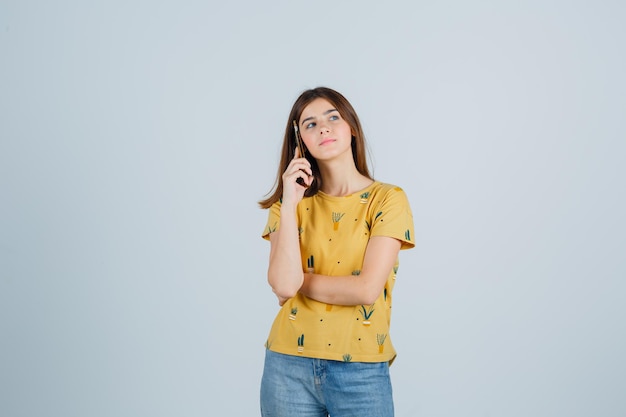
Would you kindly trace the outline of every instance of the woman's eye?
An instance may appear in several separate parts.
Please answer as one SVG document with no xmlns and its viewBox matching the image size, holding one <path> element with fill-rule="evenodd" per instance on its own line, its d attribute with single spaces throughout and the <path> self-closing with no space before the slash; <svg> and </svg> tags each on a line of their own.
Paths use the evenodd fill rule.
<svg viewBox="0 0 626 417">
<path fill-rule="evenodd" d="M 308 129 L 314 127 L 315 125 L 316 124 L 312 122 L 308 124 L 304 127 Z"/>
<path fill-rule="evenodd" d="M 338 118 L 340 117 L 336 115 L 332 115 L 331 117 L 330 115 L 330 120 L 332 121 L 340 119 Z"/>
</svg>

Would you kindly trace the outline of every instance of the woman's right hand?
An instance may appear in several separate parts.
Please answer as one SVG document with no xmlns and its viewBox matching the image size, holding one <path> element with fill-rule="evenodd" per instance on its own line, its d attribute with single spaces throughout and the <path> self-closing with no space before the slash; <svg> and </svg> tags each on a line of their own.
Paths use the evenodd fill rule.
<svg viewBox="0 0 626 417">
<path fill-rule="evenodd" d="M 294 157 L 289 164 L 282 176 L 283 186 L 282 204 L 285 205 L 290 203 L 296 205 L 302 200 L 306 187 L 297 183 L 298 178 L 302 178 L 307 187 L 310 186 L 313 181 L 313 177 L 310 162 L 305 158 L 300 156 L 298 147 L 296 147 Z"/>
</svg>

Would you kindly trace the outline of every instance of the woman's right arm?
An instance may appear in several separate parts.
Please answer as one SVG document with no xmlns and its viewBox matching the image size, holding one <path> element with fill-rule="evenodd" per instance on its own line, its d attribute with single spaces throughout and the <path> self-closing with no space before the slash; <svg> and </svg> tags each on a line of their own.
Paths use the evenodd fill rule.
<svg viewBox="0 0 626 417">
<path fill-rule="evenodd" d="M 272 289 L 279 299 L 279 304 L 294 296 L 300 288 L 303 282 L 303 274 L 297 223 L 297 216 L 295 207 L 287 207 L 283 204 L 281 207 L 281 214 L 280 226 L 278 230 L 270 234 L 271 247 L 268 274 L 268 281 Z"/>
<path fill-rule="evenodd" d="M 279 300 L 279 304 L 296 295 L 302 284 L 304 279 L 300 249 L 299 235 L 297 217 L 297 207 L 304 195 L 305 188 L 295 181 L 299 178 L 303 178 L 306 184 L 310 185 L 313 179 L 310 164 L 305 158 L 300 158 L 298 150 L 296 150 L 295 157 L 290 163 L 282 177 L 283 181 L 283 196 L 280 211 L 280 227 L 269 235 L 271 244 L 268 272 L 268 281 Z"/>
</svg>

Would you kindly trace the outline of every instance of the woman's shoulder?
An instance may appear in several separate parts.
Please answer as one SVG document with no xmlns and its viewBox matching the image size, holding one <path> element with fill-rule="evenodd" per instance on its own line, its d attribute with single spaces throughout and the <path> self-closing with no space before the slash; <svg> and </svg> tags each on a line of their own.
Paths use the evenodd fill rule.
<svg viewBox="0 0 626 417">
<path fill-rule="evenodd" d="M 375 181 L 373 185 L 373 189 L 377 192 L 383 193 L 394 192 L 404 192 L 403 188 L 397 185 L 390 183 L 383 182 L 379 181 Z"/>
<path fill-rule="evenodd" d="M 369 196 L 372 204 L 385 205 L 404 205 L 408 204 L 408 196 L 402 187 L 396 184 L 377 181 L 372 187 L 371 192 Z"/>
</svg>

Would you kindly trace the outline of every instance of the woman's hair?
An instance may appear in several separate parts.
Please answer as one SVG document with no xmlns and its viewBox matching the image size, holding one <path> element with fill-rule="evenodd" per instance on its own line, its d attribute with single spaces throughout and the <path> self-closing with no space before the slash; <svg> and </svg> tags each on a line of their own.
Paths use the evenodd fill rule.
<svg viewBox="0 0 626 417">
<path fill-rule="evenodd" d="M 279 166 L 273 192 L 268 193 L 269 197 L 259 202 L 260 207 L 265 209 L 270 207 L 282 197 L 283 189 L 282 175 L 293 158 L 296 146 L 295 132 L 292 124 L 294 120 L 298 123 L 304 108 L 316 99 L 321 98 L 326 100 L 332 104 L 351 128 L 352 136 L 352 153 L 356 168 L 360 174 L 372 179 L 368 168 L 366 142 L 359 119 L 354 109 L 347 99 L 337 91 L 324 87 L 318 87 L 303 92 L 294 103 L 288 118 L 285 130 Z M 306 197 L 314 195 L 318 192 L 323 181 L 317 162 L 307 151 L 304 155 L 310 163 L 314 178 L 313 184 L 304 192 Z"/>
</svg>

